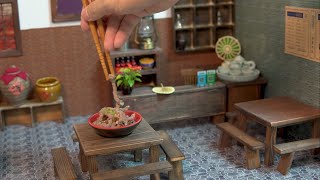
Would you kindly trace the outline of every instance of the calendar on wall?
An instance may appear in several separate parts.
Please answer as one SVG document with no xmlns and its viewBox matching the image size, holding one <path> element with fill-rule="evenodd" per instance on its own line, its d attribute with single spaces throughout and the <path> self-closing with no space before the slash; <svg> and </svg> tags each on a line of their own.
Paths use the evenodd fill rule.
<svg viewBox="0 0 320 180">
<path fill-rule="evenodd" d="M 293 55 L 318 62 L 320 62 L 320 9 L 304 8 L 300 8 L 296 7 L 286 6 L 285 11 L 285 53 Z"/>
</svg>

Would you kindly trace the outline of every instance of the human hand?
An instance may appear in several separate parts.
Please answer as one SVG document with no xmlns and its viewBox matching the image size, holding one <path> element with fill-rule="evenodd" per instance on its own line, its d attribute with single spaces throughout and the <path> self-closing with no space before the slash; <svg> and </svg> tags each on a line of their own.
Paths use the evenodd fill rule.
<svg viewBox="0 0 320 180">
<path fill-rule="evenodd" d="M 142 17 L 156 13 L 167 9 L 174 5 L 178 0 L 95 0 L 82 10 L 81 15 L 81 28 L 85 31 L 89 30 L 88 21 L 94 21 L 98 19 L 103 18 L 106 28 L 104 43 L 105 50 L 112 50 L 116 48 L 120 48 L 128 39 L 135 26 L 137 25 Z"/>
</svg>

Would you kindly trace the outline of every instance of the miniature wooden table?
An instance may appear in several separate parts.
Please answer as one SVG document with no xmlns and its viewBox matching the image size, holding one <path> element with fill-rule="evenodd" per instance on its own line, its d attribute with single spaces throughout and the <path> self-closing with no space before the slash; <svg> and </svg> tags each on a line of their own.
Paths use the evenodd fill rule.
<svg viewBox="0 0 320 180">
<path fill-rule="evenodd" d="M 87 123 L 83 124 L 75 124 L 74 129 L 79 141 L 79 148 L 80 150 L 79 157 L 81 164 L 82 171 L 87 171 L 88 169 L 90 174 L 98 172 L 98 168 L 96 160 L 96 156 L 101 155 L 107 155 L 116 153 L 120 152 L 136 150 L 147 148 L 149 148 L 150 163 L 159 161 L 159 146 L 163 140 L 155 130 L 143 119 L 138 126 L 130 135 L 122 137 L 116 138 L 109 138 L 103 137 L 97 134 L 92 127 L 90 127 Z M 151 179 L 160 179 L 159 174 L 151 175 Z"/>
<path fill-rule="evenodd" d="M 246 120 L 252 120 L 266 127 L 265 154 L 265 165 L 269 166 L 273 164 L 274 158 L 273 145 L 276 144 L 276 140 L 277 128 L 302 123 L 308 121 L 313 121 L 312 134 L 312 138 L 320 138 L 320 109 L 300 102 L 288 97 L 275 97 L 271 98 L 258 100 L 239 103 L 235 104 L 235 107 L 240 113 L 237 125 L 239 129 L 246 130 Z"/>
</svg>

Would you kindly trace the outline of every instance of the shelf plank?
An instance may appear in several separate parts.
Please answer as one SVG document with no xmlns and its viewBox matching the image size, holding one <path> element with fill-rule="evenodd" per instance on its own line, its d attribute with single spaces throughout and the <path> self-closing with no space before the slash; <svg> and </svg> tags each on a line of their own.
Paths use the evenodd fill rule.
<svg viewBox="0 0 320 180">
<path fill-rule="evenodd" d="M 216 4 L 216 6 L 223 6 L 230 5 L 234 5 L 234 2 L 232 1 L 228 2 L 221 2 Z"/>
<path fill-rule="evenodd" d="M 198 7 L 202 8 L 200 7 L 208 7 L 217 5 L 214 3 L 207 3 L 205 4 L 197 4 L 195 5 L 196 9 Z"/>
<path fill-rule="evenodd" d="M 35 99 L 31 100 L 29 100 L 24 104 L 20 106 L 18 106 L 18 107 L 7 104 L 1 104 L 0 107 L 0 111 L 4 110 L 8 110 L 22 108 L 28 108 L 37 107 L 53 105 L 62 104 L 63 102 L 63 98 L 60 96 L 56 101 L 47 103 L 48 102 L 41 102 Z"/>
<path fill-rule="evenodd" d="M 215 26 L 212 24 L 208 24 L 206 25 L 196 25 L 195 27 L 196 29 L 207 28 L 211 28 Z"/>
<path fill-rule="evenodd" d="M 175 27 L 175 30 L 179 31 L 180 30 L 189 30 L 194 28 L 194 26 L 192 25 L 188 26 L 177 27 L 179 28 Z"/>
<path fill-rule="evenodd" d="M 217 28 L 222 27 L 232 27 L 236 25 L 233 23 L 223 23 L 221 24 L 217 24 L 216 26 Z"/>
<path fill-rule="evenodd" d="M 139 72 L 141 72 L 141 75 L 147 75 L 156 74 L 157 73 L 157 69 L 155 68 L 151 68 L 153 69 L 143 69 Z"/>
<path fill-rule="evenodd" d="M 182 5 L 176 5 L 172 8 L 177 9 L 181 9 L 192 8 L 196 7 L 192 4 L 186 4 Z"/>
<path fill-rule="evenodd" d="M 128 56 L 136 56 L 149 55 L 158 54 L 162 51 L 161 48 L 157 47 L 154 49 L 149 50 L 133 49 L 129 49 L 125 51 L 111 51 L 110 54 L 111 58 L 125 57 Z"/>
</svg>

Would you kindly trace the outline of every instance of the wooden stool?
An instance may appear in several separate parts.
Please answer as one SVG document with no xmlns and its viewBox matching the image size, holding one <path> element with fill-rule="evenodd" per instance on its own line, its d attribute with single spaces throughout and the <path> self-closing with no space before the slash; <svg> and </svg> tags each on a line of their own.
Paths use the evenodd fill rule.
<svg viewBox="0 0 320 180">
<path fill-rule="evenodd" d="M 225 143 L 230 141 L 226 139 L 228 139 L 233 138 L 245 146 L 246 158 L 246 165 L 247 169 L 252 169 L 261 167 L 260 166 L 260 161 L 259 150 L 264 148 L 264 144 L 263 143 L 248 135 L 244 132 L 239 129 L 228 122 L 224 122 L 226 123 L 217 124 L 217 126 L 222 132 L 222 134 L 219 141 L 219 148 L 224 148 L 229 146 L 231 144 L 227 144 Z"/>
<path fill-rule="evenodd" d="M 180 180 L 184 179 L 183 177 L 183 173 L 182 160 L 186 159 L 185 158 L 184 154 L 181 151 L 177 146 L 171 139 L 168 134 L 164 131 L 160 130 L 158 132 L 161 138 L 163 138 L 163 141 L 161 145 L 160 146 L 166 155 L 166 159 L 171 163 L 173 167 L 173 171 L 170 171 L 169 174 L 169 180 Z"/>
<path fill-rule="evenodd" d="M 74 169 L 70 158 L 67 152 L 65 147 L 60 147 L 62 148 L 56 148 L 51 150 L 52 155 L 54 164 L 55 173 L 59 178 L 61 180 L 76 180 L 77 178 L 76 174 Z"/>
<path fill-rule="evenodd" d="M 172 170 L 172 165 L 167 161 L 161 161 L 159 162 L 151 163 L 143 165 L 126 168 L 118 169 L 110 171 L 104 171 L 92 174 L 90 179 L 97 180 L 116 180 L 114 179 L 121 180 L 126 180 L 136 176 L 141 176 L 145 175 L 158 173 L 163 172 L 167 172 Z"/>
<path fill-rule="evenodd" d="M 320 147 L 320 138 L 312 138 L 314 139 L 309 139 L 280 144 L 274 145 L 274 151 L 282 156 L 281 157 L 281 158 L 278 165 L 277 170 L 284 175 L 286 175 L 288 172 L 292 164 L 293 158 L 296 151 L 308 150 L 318 148 Z"/>
</svg>

